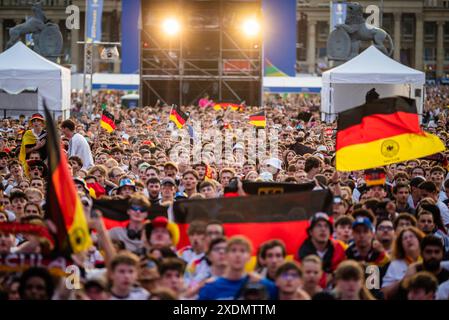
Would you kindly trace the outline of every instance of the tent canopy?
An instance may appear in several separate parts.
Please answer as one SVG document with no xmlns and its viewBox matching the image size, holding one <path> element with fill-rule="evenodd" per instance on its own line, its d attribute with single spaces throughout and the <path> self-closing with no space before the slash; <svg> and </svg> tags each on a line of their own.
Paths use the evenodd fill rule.
<svg viewBox="0 0 449 320">
<path fill-rule="evenodd" d="M 324 72 L 322 76 L 321 106 L 322 116 L 322 120 L 333 121 L 338 113 L 366 103 L 366 93 L 374 88 L 379 95 L 379 99 L 394 96 L 404 96 L 416 100 L 417 109 L 420 115 L 422 112 L 424 97 L 423 87 L 425 82 L 425 75 L 423 72 L 407 67 L 385 55 L 374 46 L 371 46 L 349 61 L 339 66 Z"/>
<path fill-rule="evenodd" d="M 48 60 L 35 52 L 19 41 L 12 47 L 0 55 L 0 89 L 10 94 L 18 94 L 25 90 L 37 90 L 38 94 L 38 102 L 33 111 L 43 111 L 43 100 L 45 99 L 47 105 L 54 115 L 61 115 L 65 118 L 69 117 L 70 105 L 70 70 Z M 0 100 L 0 109 L 13 109 L 19 112 L 21 106 L 10 105 L 3 105 Z M 31 111 L 31 110 L 21 110 L 23 111 Z"/>
<path fill-rule="evenodd" d="M 322 78 L 323 83 L 339 83 L 343 84 L 364 83 L 372 84 L 376 83 L 383 84 L 417 84 L 422 85 L 425 81 L 425 73 L 406 66 L 392 59 L 384 54 L 374 46 L 371 46 L 360 54 L 349 61 L 337 67 L 323 73 Z"/>
</svg>

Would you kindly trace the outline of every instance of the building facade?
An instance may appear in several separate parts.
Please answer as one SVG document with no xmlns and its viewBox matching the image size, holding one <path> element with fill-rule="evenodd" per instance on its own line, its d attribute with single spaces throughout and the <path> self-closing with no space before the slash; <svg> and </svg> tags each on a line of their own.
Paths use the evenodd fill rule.
<svg viewBox="0 0 449 320">
<path fill-rule="evenodd" d="M 449 0 L 372 0 L 370 1 L 357 1 L 365 8 L 369 5 L 376 5 L 383 8 L 382 23 L 381 27 L 391 35 L 395 47 L 393 58 L 398 61 L 413 68 L 424 71 L 429 79 L 449 77 Z M 327 59 L 326 45 L 330 27 L 330 1 L 316 0 L 298 0 L 297 7 L 298 34 L 297 51 L 297 72 L 302 73 L 320 73 L 330 67 Z"/>
<path fill-rule="evenodd" d="M 83 45 L 76 42 L 84 40 L 85 12 L 85 0 L 41 0 L 47 17 L 51 21 L 59 25 L 64 41 L 64 45 L 61 60 L 61 64 L 71 68 L 75 72 L 82 72 L 83 68 Z M 4 50 L 9 37 L 8 30 L 16 25 L 24 22 L 27 16 L 32 16 L 30 1 L 24 0 L 0 0 L 0 53 Z M 109 42 L 120 42 L 121 0 L 104 0 L 103 16 L 102 23 L 102 41 Z M 95 51 L 94 60 L 94 72 L 120 72 L 120 61 L 109 63 L 102 62 L 99 56 L 99 52 Z M 71 13 L 65 10 L 71 5 L 75 5 L 79 7 L 80 11 L 80 29 L 68 29 L 65 22 Z"/>
<path fill-rule="evenodd" d="M 382 27 L 391 35 L 395 48 L 393 56 L 397 61 L 409 66 L 426 72 L 427 77 L 431 79 L 445 77 L 449 77 L 449 0 L 372 0 L 368 1 L 360 0 L 364 8 L 370 5 L 383 6 Z M 327 60 L 326 43 L 329 35 L 330 15 L 330 0 L 297 0 L 297 72 L 319 74 L 331 66 Z M 64 40 L 64 47 L 61 59 L 61 64 L 71 67 L 74 72 L 83 72 L 83 46 L 76 42 L 84 40 L 85 0 L 42 0 L 48 20 L 59 24 Z M 4 50 L 9 37 L 8 30 L 14 26 L 25 21 L 26 16 L 33 14 L 28 0 L 0 0 L 0 53 Z M 122 0 L 104 0 L 104 4 L 102 24 L 102 41 L 109 42 L 120 42 L 122 38 L 120 26 L 121 22 Z M 113 63 L 106 63 L 101 60 L 97 50 L 94 56 L 95 60 L 94 67 L 94 72 L 120 72 L 120 60 Z M 66 27 L 66 21 L 70 13 L 66 13 L 66 8 L 71 5 L 77 5 L 80 10 L 80 28 L 71 30 Z"/>
</svg>

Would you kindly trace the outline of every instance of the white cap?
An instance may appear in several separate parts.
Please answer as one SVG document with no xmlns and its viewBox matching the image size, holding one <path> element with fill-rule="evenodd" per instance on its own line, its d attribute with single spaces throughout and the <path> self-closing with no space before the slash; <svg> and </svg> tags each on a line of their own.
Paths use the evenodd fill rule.
<svg viewBox="0 0 449 320">
<path fill-rule="evenodd" d="M 320 151 L 324 151 L 327 152 L 328 150 L 326 146 L 322 145 L 320 145 L 319 147 L 318 145 L 317 151 L 322 152 Z"/>
<path fill-rule="evenodd" d="M 239 149 L 244 150 L 244 146 L 240 143 L 236 143 L 233 148 L 232 150 L 235 151 L 233 150 Z"/>
<path fill-rule="evenodd" d="M 318 157 L 322 160 L 324 160 L 325 157 L 324 156 L 322 153 L 315 153 L 314 156 Z"/>
<path fill-rule="evenodd" d="M 268 165 L 269 165 L 279 170 L 283 169 L 282 168 L 282 161 L 276 158 L 271 158 L 267 160 L 265 164 Z"/>
</svg>

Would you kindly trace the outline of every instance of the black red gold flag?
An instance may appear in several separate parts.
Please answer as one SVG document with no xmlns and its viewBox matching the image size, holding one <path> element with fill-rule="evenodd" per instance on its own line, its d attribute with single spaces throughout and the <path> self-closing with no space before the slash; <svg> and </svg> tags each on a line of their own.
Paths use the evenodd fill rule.
<svg viewBox="0 0 449 320">
<path fill-rule="evenodd" d="M 116 127 L 115 123 L 115 119 L 113 115 L 106 110 L 103 110 L 103 112 L 100 123 L 101 127 L 105 129 L 106 131 L 110 133 L 114 131 Z"/>
<path fill-rule="evenodd" d="M 48 151 L 48 163 L 49 173 L 47 187 L 47 195 L 45 207 L 46 216 L 54 225 L 56 229 L 56 249 L 59 253 L 68 255 L 72 253 L 78 253 L 86 250 L 92 246 L 92 242 L 82 204 L 78 196 L 76 188 L 69 170 L 67 157 L 62 148 L 55 124 L 49 111 L 44 103 L 45 114 L 47 119 L 46 124 L 48 135 L 47 147 Z"/>
<path fill-rule="evenodd" d="M 249 123 L 259 128 L 265 128 L 266 126 L 266 119 L 265 112 L 263 111 L 253 115 L 250 115 L 249 119 Z"/>
<path fill-rule="evenodd" d="M 182 111 L 179 107 L 180 106 L 174 106 L 171 111 L 170 113 L 169 120 L 173 122 L 178 127 L 176 128 L 180 129 L 184 126 L 188 119 L 188 115 Z"/>
<path fill-rule="evenodd" d="M 404 97 L 392 97 L 374 100 L 355 108 L 340 113 L 338 117 L 338 128 L 336 144 L 336 168 L 340 171 L 353 171 L 374 168 L 431 155 L 445 150 L 445 146 L 437 136 L 424 132 L 420 126 L 415 100 Z"/>
<path fill-rule="evenodd" d="M 206 221 L 217 220 L 223 222 L 226 236 L 243 235 L 250 239 L 253 245 L 254 254 L 262 243 L 271 239 L 279 239 L 285 242 L 288 255 L 294 255 L 307 236 L 306 230 L 309 224 L 309 219 L 315 212 L 329 212 L 332 202 L 332 196 L 328 190 L 320 190 L 262 196 L 250 196 L 212 199 L 186 200 L 176 201 L 173 206 L 174 221 L 179 225 L 181 237 L 177 248 L 181 248 L 189 244 L 187 229 L 190 222 L 194 220 L 202 220 Z"/>
</svg>

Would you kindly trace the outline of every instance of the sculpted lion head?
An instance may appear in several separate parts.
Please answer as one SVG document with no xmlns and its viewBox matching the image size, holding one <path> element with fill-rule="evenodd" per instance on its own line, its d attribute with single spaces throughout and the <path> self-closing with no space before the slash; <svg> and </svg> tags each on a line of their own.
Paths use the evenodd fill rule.
<svg viewBox="0 0 449 320">
<path fill-rule="evenodd" d="M 348 3 L 347 6 L 346 20 L 345 23 L 349 25 L 353 24 L 357 24 L 364 23 L 363 12 L 363 7 L 358 3 Z"/>
</svg>

